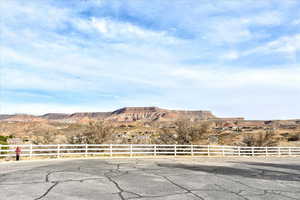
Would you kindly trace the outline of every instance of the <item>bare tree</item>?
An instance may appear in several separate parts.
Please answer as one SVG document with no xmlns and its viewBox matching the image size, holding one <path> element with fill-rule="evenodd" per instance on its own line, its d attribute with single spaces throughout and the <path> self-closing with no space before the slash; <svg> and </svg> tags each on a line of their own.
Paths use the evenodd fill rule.
<svg viewBox="0 0 300 200">
<path fill-rule="evenodd" d="M 175 133 L 173 133 L 175 132 L 169 129 L 171 128 L 161 128 L 160 131 L 160 135 L 158 141 L 159 143 L 168 144 L 176 144 L 177 142 L 177 138 Z"/>
<path fill-rule="evenodd" d="M 173 130 L 165 128 L 161 130 L 161 135 L 160 139 L 165 143 L 173 143 L 175 142 L 179 144 L 191 144 L 201 139 L 203 135 L 204 134 L 208 132 L 209 128 L 209 124 L 206 122 L 192 122 L 191 120 L 187 119 L 180 119 L 175 122 L 175 127 Z"/>
<path fill-rule="evenodd" d="M 110 124 L 107 123 L 103 121 L 99 121 L 95 122 L 90 122 L 82 133 L 78 134 L 74 137 L 70 138 L 70 142 L 73 143 L 80 143 L 97 144 L 101 144 L 105 142 L 106 140 L 110 139 L 112 134 L 113 134 L 115 128 Z"/>
<path fill-rule="evenodd" d="M 259 133 L 255 135 L 253 134 L 249 134 L 245 135 L 243 139 L 242 140 L 242 145 L 245 146 L 256 146 L 260 147 L 267 146 L 273 146 L 277 145 L 277 141 L 278 142 L 274 136 L 275 136 L 275 132 L 271 130 L 268 130 L 264 132 L 259 132 Z"/>
</svg>

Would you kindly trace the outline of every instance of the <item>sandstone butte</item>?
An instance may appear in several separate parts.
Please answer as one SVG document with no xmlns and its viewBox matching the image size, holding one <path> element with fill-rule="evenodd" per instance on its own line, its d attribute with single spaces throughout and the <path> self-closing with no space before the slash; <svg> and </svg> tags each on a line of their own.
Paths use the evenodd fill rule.
<svg viewBox="0 0 300 200">
<path fill-rule="evenodd" d="M 128 122 L 142 121 L 143 122 L 151 122 L 155 121 L 162 122 L 174 121 L 183 118 L 193 120 L 204 120 L 213 121 L 217 123 L 221 123 L 221 126 L 229 127 L 234 125 L 249 126 L 256 126 L 261 127 L 270 125 L 275 124 L 281 124 L 294 126 L 295 125 L 300 126 L 300 120 L 294 119 L 296 120 L 246 120 L 242 117 L 228 118 L 223 118 L 213 115 L 211 111 L 199 110 L 192 111 L 188 110 L 174 110 L 164 109 L 157 107 L 126 107 L 110 112 L 80 112 L 71 114 L 59 113 L 48 113 L 43 115 L 35 116 L 37 115 L 18 114 L 10 115 L 4 114 L 0 114 L 0 122 L 48 122 L 77 123 L 83 123 L 92 120 L 101 120 L 113 122 L 117 123 Z"/>
</svg>

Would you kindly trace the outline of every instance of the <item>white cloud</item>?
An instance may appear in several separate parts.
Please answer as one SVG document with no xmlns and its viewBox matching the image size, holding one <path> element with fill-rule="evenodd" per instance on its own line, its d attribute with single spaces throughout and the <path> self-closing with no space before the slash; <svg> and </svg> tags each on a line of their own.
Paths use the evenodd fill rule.
<svg viewBox="0 0 300 200">
<path fill-rule="evenodd" d="M 152 41 L 152 43 L 160 42 L 161 43 L 178 43 L 182 41 L 179 39 L 168 35 L 167 32 L 161 31 L 153 31 L 145 29 L 127 22 L 120 22 L 113 20 L 105 18 L 92 18 L 91 20 L 91 24 L 105 37 L 110 39 L 121 40 L 143 40 Z"/>
<path fill-rule="evenodd" d="M 296 57 L 296 53 L 300 50 L 300 34 L 295 34 L 297 35 L 283 36 L 277 39 L 267 43 L 261 46 L 244 52 L 243 54 L 246 55 L 257 53 L 269 54 L 274 53 L 279 53 L 284 54 L 293 59 Z"/>
<path fill-rule="evenodd" d="M 300 34 L 296 35 L 290 36 L 285 36 L 278 39 L 267 44 L 265 48 L 271 51 L 287 53 L 294 53 L 300 49 Z"/>
<path fill-rule="evenodd" d="M 281 13 L 273 11 L 266 11 L 259 13 L 252 13 L 248 16 L 223 17 L 216 17 L 211 19 L 208 24 L 209 30 L 205 35 L 205 37 L 210 39 L 212 42 L 232 44 L 235 44 L 259 38 L 263 38 L 268 35 L 262 33 L 258 33 L 250 29 L 252 28 L 250 27 L 265 26 L 263 27 L 279 25 L 284 21 L 284 17 Z"/>
<path fill-rule="evenodd" d="M 34 1 L 28 1 L 24 2 L 24 1 L 13 0 L 9 1 L 1 2 L 1 23 L 5 25 L 18 25 L 19 29 L 25 28 L 23 29 L 29 28 L 26 26 L 30 25 L 32 29 L 42 28 L 46 30 L 53 30 L 60 27 L 64 26 L 64 23 L 69 20 L 72 15 L 70 9 L 64 9 L 55 7 L 50 5 L 49 2 L 41 3 Z"/>
<path fill-rule="evenodd" d="M 54 73 L 50 73 L 44 74 L 36 72 L 30 72 L 14 69 L 2 69 L 1 71 L 2 81 L 4 84 L 1 89 L 35 89 L 49 91 L 78 91 L 97 90 L 95 84 L 90 81 L 71 78 L 67 78 L 63 76 L 59 76 Z"/>
<path fill-rule="evenodd" d="M 192 69 L 182 68 L 174 70 L 171 74 L 172 75 L 182 79 L 193 81 L 194 87 L 199 86 L 205 86 L 211 88 L 238 88 L 251 86 L 256 87 L 264 86 L 273 87 L 282 87 L 294 89 L 300 89 L 300 67 L 288 67 L 286 66 L 278 69 L 231 69 L 226 68 L 215 70 L 212 68 L 208 68 Z"/>
<path fill-rule="evenodd" d="M 67 105 L 63 104 L 45 103 L 14 103 L 2 102 L 0 106 L 0 113 L 14 114 L 21 113 L 40 115 L 47 113 L 64 113 L 85 112 L 90 112 L 111 111 L 113 110 L 112 106 L 111 108 L 107 107 L 103 107 L 100 105 L 94 105 L 96 104 L 90 105 Z"/>
<path fill-rule="evenodd" d="M 260 1 L 253 4 L 253 0 L 237 1 L 219 1 L 215 3 L 208 1 L 201 4 L 182 0 L 171 3 L 159 1 L 113 1 L 108 0 L 90 1 L 79 1 L 71 4 L 66 1 L 32 1 L 12 0 L 1 4 L 1 36 L 6 39 L 1 40 L 1 68 L 3 88 L 11 92 L 28 90 L 28 94 L 18 95 L 29 101 L 24 103 L 14 102 L 1 102 L 4 113 L 33 111 L 38 113 L 53 112 L 97 111 L 97 105 L 87 106 L 81 103 L 77 106 L 72 106 L 72 99 L 57 101 L 49 98 L 49 103 L 31 103 L 30 98 L 35 98 L 36 90 L 46 94 L 56 94 L 59 98 L 62 93 L 70 94 L 74 92 L 79 95 L 78 99 L 92 96 L 99 99 L 99 104 L 106 110 L 113 106 L 132 105 L 162 105 L 167 107 L 212 108 L 214 103 L 225 107 L 230 107 L 229 111 L 233 113 L 232 104 L 238 104 L 248 112 L 252 112 L 253 107 L 249 107 L 247 100 L 265 95 L 264 87 L 272 90 L 264 100 L 258 104 L 268 103 L 279 96 L 285 96 L 287 101 L 281 102 L 292 102 L 298 97 L 293 94 L 299 91 L 299 67 L 288 65 L 292 63 L 297 66 L 297 58 L 283 66 L 275 68 L 269 66 L 259 69 L 254 64 L 252 69 L 241 66 L 244 56 L 261 66 L 256 54 L 278 54 L 295 58 L 299 50 L 299 35 L 283 36 L 281 31 L 275 32 L 279 39 L 264 44 L 260 38 L 271 40 L 273 36 L 271 29 L 276 31 L 287 26 L 296 33 L 296 26 L 291 26 L 291 17 L 295 18 L 294 25 L 298 23 L 287 2 L 277 2 L 278 7 L 274 8 L 274 1 Z M 287 95 L 273 94 L 279 87 Z M 107 97 L 109 104 L 101 98 L 101 94 L 107 94 L 113 98 Z M 188 66 L 182 64 L 182 60 L 196 61 Z M 235 67 L 222 66 L 229 60 Z M 132 18 L 122 17 L 127 12 Z M 258 91 L 259 95 L 247 91 L 249 90 Z M 137 25 L 135 20 L 145 24 Z M 249 42 L 246 48 L 242 42 Z M 227 95 L 234 90 L 234 94 Z M 277 64 L 274 60 L 273 67 Z"/>
<path fill-rule="evenodd" d="M 248 18 L 246 18 L 243 20 L 243 24 L 244 23 L 252 25 L 260 25 L 267 26 L 280 25 L 284 19 L 283 15 L 278 12 L 272 11 L 270 12 L 263 12 L 259 14 L 256 14 Z"/>
<path fill-rule="evenodd" d="M 235 60 L 239 58 L 240 56 L 238 51 L 229 51 L 227 52 L 226 52 L 222 55 L 219 57 L 223 60 Z"/>
<path fill-rule="evenodd" d="M 211 42 L 218 43 L 225 43 L 234 44 L 245 41 L 250 40 L 253 36 L 253 35 L 241 21 L 240 19 L 227 19 L 221 20 L 223 19 L 218 19 L 214 21 L 216 22 L 212 22 L 210 26 L 210 30 L 204 35 L 211 40 Z"/>
<path fill-rule="evenodd" d="M 300 19 L 296 19 L 292 21 L 291 24 L 294 25 L 300 25 Z"/>
</svg>

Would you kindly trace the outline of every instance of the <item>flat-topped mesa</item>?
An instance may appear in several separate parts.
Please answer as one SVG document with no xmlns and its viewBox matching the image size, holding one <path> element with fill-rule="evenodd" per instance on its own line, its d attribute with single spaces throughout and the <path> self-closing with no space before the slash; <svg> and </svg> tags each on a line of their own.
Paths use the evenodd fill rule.
<svg viewBox="0 0 300 200">
<path fill-rule="evenodd" d="M 164 115 L 164 110 L 157 107 L 125 107 L 120 109 L 119 109 L 112 112 L 111 116 L 107 118 L 107 120 L 114 121 L 122 122 L 123 121 L 129 122 L 141 120 L 151 121 L 156 120 L 160 118 Z"/>
<path fill-rule="evenodd" d="M 112 112 L 77 112 L 79 113 L 74 113 L 68 116 L 71 118 L 78 118 L 87 117 L 91 118 L 104 119 L 112 114 L 110 113 Z"/>
<path fill-rule="evenodd" d="M 173 121 L 182 118 L 188 118 L 192 120 L 204 120 L 217 118 L 209 111 L 194 111 L 176 110 L 172 110 L 164 109 L 157 107 L 126 107 L 119 109 L 112 112 L 80 112 L 71 114 L 57 113 L 50 113 L 39 116 L 35 116 L 9 115 L 2 115 L 1 121 L 41 121 L 41 120 L 62 122 L 73 123 L 84 121 L 93 120 L 105 120 L 117 122 L 122 122 L 145 121 L 154 121 L 158 120 L 165 121 Z"/>
<path fill-rule="evenodd" d="M 164 110 L 157 107 L 125 107 L 120 109 L 119 109 L 112 112 L 112 114 L 116 114 L 129 113 L 146 112 L 157 112 L 162 110 Z"/>
<path fill-rule="evenodd" d="M 108 120 L 117 121 L 135 121 L 139 120 L 152 121 L 158 120 L 167 121 L 171 121 L 175 120 L 179 118 L 188 118 L 193 119 L 204 120 L 212 118 L 216 118 L 215 117 L 210 111 L 195 111 L 173 110 L 163 109 L 156 107 L 125 107 L 112 112 L 112 114 L 108 119 Z"/>
<path fill-rule="evenodd" d="M 202 111 L 200 110 L 196 111 L 192 111 L 176 110 L 169 110 L 166 114 L 165 118 L 171 119 L 186 118 L 193 120 L 206 120 L 216 118 L 210 111 Z"/>
</svg>

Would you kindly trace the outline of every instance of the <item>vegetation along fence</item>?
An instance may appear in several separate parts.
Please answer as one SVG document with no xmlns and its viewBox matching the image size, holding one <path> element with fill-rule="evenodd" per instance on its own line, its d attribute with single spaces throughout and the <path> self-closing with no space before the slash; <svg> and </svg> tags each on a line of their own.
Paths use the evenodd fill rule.
<svg viewBox="0 0 300 200">
<path fill-rule="evenodd" d="M 300 147 L 252 147 L 230 146 L 202 145 L 175 145 L 141 144 L 59 144 L 37 145 L 30 145 L 0 145 L 0 157 L 15 157 L 15 150 L 17 146 L 21 147 L 21 156 L 30 158 L 37 156 L 57 157 L 70 156 L 76 155 L 81 156 L 92 156 L 121 157 L 158 156 L 300 156 Z"/>
</svg>

